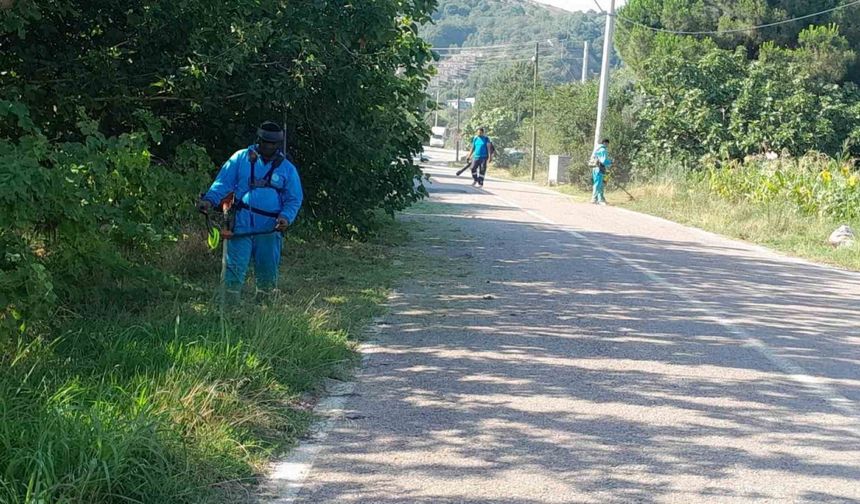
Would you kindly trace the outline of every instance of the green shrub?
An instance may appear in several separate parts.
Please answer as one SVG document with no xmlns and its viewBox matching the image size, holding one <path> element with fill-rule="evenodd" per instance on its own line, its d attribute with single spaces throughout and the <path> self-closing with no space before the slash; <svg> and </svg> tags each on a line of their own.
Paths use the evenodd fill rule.
<svg viewBox="0 0 860 504">
<path fill-rule="evenodd" d="M 157 1 L 144 3 L 51 1 L 39 0 L 0 7 L 0 191 L 0 338 L 51 318 L 52 311 L 78 303 L 111 302 L 127 308 L 139 307 L 172 280 L 155 266 L 159 256 L 196 217 L 189 210 L 225 158 L 253 141 L 255 128 L 263 119 L 283 120 L 305 191 L 305 202 L 297 230 L 354 236 L 371 231 L 378 210 L 392 214 L 425 195 L 419 168 L 411 161 L 428 132 L 421 119 L 433 55 L 417 30 L 435 8 L 435 0 L 360 2 Z"/>
<path fill-rule="evenodd" d="M 860 219 L 860 178 L 850 157 L 833 158 L 820 154 L 809 154 L 800 158 L 786 158 L 770 161 L 752 157 L 745 162 L 735 161 L 727 163 L 720 163 L 713 160 L 706 160 L 708 189 L 726 200 L 741 202 L 746 201 L 752 204 L 769 204 L 779 201 L 789 202 L 796 211 L 806 214 L 823 216 L 846 220 Z"/>
</svg>

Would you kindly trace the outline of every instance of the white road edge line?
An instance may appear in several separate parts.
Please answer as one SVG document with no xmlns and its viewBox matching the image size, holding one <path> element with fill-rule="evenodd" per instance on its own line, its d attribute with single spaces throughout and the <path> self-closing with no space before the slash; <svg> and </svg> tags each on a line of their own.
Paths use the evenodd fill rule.
<svg viewBox="0 0 860 504">
<path fill-rule="evenodd" d="M 722 240 L 730 240 L 742 244 L 750 250 L 762 253 L 772 258 L 778 258 L 782 260 L 807 266 L 829 270 L 860 279 L 860 272 L 846 269 L 832 264 L 820 263 L 800 257 L 790 255 L 786 253 L 760 245 L 692 226 L 654 215 L 618 206 L 611 206 L 613 210 L 639 217 L 674 226 L 678 226 L 694 234 L 705 237 Z M 556 197 L 575 205 L 583 204 L 582 202 L 578 202 L 568 195 L 545 187 L 508 179 L 489 177 L 485 180 L 506 183 L 512 185 L 526 187 L 547 195 Z"/>
<path fill-rule="evenodd" d="M 328 446 L 326 442 L 330 431 L 344 418 L 344 410 L 349 398 L 353 395 L 358 381 L 342 382 L 335 392 L 321 400 L 313 409 L 314 415 L 324 419 L 313 426 L 307 438 L 303 440 L 281 460 L 273 463 L 269 472 L 261 486 L 266 494 L 258 500 L 267 504 L 292 504 L 296 502 L 310 474 L 317 457 L 322 450 Z M 367 350 L 376 346 L 374 332 L 378 335 L 381 319 L 376 318 L 369 325 L 370 340 L 360 345 L 358 351 L 362 358 L 358 370 L 364 367 Z"/>
<path fill-rule="evenodd" d="M 324 398 L 313 410 L 316 415 L 327 418 L 316 426 L 313 433 L 308 440 L 304 440 L 292 451 L 286 459 L 276 463 L 267 478 L 266 485 L 276 496 L 267 502 L 274 504 L 290 504 L 296 501 L 311 470 L 317 456 L 324 446 L 329 433 L 336 423 L 343 415 L 343 410 L 348 398 L 346 394 Z M 354 390 L 355 383 L 350 382 L 348 387 L 344 387 L 344 393 L 349 394 Z"/>
<path fill-rule="evenodd" d="M 737 337 L 747 346 L 753 348 L 792 380 L 814 391 L 836 409 L 848 415 L 856 422 L 860 415 L 853 402 L 839 393 L 818 377 L 813 376 L 802 367 L 776 354 L 761 340 L 753 336 L 742 328 L 725 320 L 710 310 L 707 305 L 687 292 L 661 277 L 658 273 L 633 261 L 612 249 L 608 248 L 578 232 L 555 222 L 535 211 L 525 208 L 517 203 L 493 193 L 495 198 L 547 224 L 555 227 L 585 242 L 622 262 L 668 290 L 681 299 L 693 305 L 711 321 L 720 325 Z M 855 428 L 851 430 L 854 435 L 860 437 L 860 429 Z"/>
<path fill-rule="evenodd" d="M 778 355 L 760 339 L 755 337 L 741 327 L 727 321 L 709 309 L 705 303 L 668 281 L 652 270 L 633 261 L 614 250 L 610 249 L 578 232 L 555 222 L 539 213 L 523 207 L 517 203 L 494 193 L 488 193 L 511 207 L 519 210 L 547 224 L 555 227 L 579 239 L 604 252 L 639 272 L 654 282 L 666 288 L 679 298 L 690 303 L 709 320 L 718 324 L 738 338 L 747 346 L 753 348 L 792 380 L 814 391 L 836 409 L 848 415 L 856 422 L 860 416 L 860 412 L 852 401 L 838 392 L 823 380 L 812 375 L 801 366 Z M 758 245 L 742 242 L 752 250 L 790 262 L 838 271 L 844 274 L 848 271 L 786 255 Z M 612 208 L 639 217 L 644 217 L 683 228 L 699 235 L 722 239 L 730 239 L 717 234 L 658 217 L 626 209 Z M 572 204 L 577 204 L 569 196 L 541 187 L 510 180 L 496 179 L 512 185 L 535 189 L 544 194 L 559 197 Z M 855 436 L 860 437 L 860 425 L 851 430 Z M 855 276 L 859 273 L 849 272 Z"/>
</svg>

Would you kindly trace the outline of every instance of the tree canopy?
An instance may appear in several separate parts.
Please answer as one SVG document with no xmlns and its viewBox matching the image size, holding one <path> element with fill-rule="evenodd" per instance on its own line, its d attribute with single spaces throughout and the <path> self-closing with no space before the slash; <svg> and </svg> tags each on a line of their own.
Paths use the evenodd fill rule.
<svg viewBox="0 0 860 504">
<path fill-rule="evenodd" d="M 813 46 L 815 51 L 839 53 L 838 61 L 828 61 L 833 64 L 833 81 L 852 80 L 860 83 L 860 66 L 854 57 L 846 57 L 846 49 L 857 47 L 860 42 L 860 11 L 857 6 L 842 8 L 820 16 L 804 17 L 810 14 L 834 8 L 844 3 L 840 0 L 813 1 L 809 0 L 720 0 L 705 2 L 701 0 L 630 0 L 619 12 L 617 45 L 625 62 L 638 71 L 642 72 L 644 62 L 662 40 L 669 39 L 671 35 L 654 30 L 689 32 L 715 31 L 724 33 L 696 35 L 699 39 L 710 39 L 719 48 L 733 50 L 739 46 L 744 47 L 748 58 L 756 60 L 766 44 L 789 49 Z M 809 26 L 835 26 L 844 41 L 843 45 L 830 46 L 834 40 L 830 34 L 819 31 L 808 31 Z M 773 23 L 781 23 L 773 26 L 750 30 L 745 28 Z M 785 23 L 780 22 L 799 17 L 804 19 Z"/>
<path fill-rule="evenodd" d="M 349 234 L 368 230 L 375 212 L 400 210 L 422 196 L 421 173 L 411 161 L 428 132 L 422 120 L 432 52 L 418 34 L 418 26 L 428 21 L 436 5 L 434 0 L 354 2 L 349 1 L 301 2 L 278 0 L 79 1 L 67 0 L 7 1 L 0 11 L 0 243 L 0 318 L 18 322 L 30 311 L 87 291 L 88 286 L 116 285 L 130 277 L 143 278 L 149 259 L 193 220 L 192 204 L 227 155 L 252 143 L 256 126 L 266 118 L 286 123 L 290 153 L 299 169 L 307 197 L 301 219 L 308 228 Z"/>
</svg>

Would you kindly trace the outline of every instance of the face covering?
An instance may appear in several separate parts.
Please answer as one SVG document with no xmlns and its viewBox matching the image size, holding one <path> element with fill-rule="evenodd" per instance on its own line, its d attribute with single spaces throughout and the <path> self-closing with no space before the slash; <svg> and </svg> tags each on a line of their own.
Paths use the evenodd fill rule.
<svg viewBox="0 0 860 504">
<path fill-rule="evenodd" d="M 259 154 L 264 158 L 268 159 L 274 156 L 277 151 L 278 147 L 277 143 L 264 142 L 260 142 L 257 147 Z"/>
</svg>

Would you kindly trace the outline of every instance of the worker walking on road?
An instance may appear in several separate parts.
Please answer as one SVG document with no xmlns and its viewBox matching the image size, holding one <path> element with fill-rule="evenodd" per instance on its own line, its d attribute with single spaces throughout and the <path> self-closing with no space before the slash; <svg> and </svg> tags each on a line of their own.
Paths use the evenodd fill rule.
<svg viewBox="0 0 860 504">
<path fill-rule="evenodd" d="M 490 138 L 485 135 L 485 131 L 483 127 L 477 129 L 477 134 L 472 141 L 471 149 L 467 157 L 467 161 L 471 160 L 470 166 L 473 179 L 473 186 L 483 187 L 483 185 L 488 163 L 492 162 L 494 154 L 494 147 Z M 465 168 L 457 172 L 458 177 L 465 169 Z"/>
<path fill-rule="evenodd" d="M 303 193 L 297 169 L 286 157 L 280 146 L 285 143 L 285 134 L 279 125 L 273 122 L 264 122 L 257 131 L 257 142 L 247 148 L 237 151 L 221 168 L 214 182 L 198 204 L 198 209 L 205 214 L 232 196 L 235 219 L 232 231 L 236 236 L 226 241 L 226 260 L 227 266 L 224 281 L 228 293 L 237 297 L 242 288 L 249 263 L 253 256 L 257 289 L 270 292 L 277 286 L 283 231 L 294 222 L 303 200 Z"/>
<path fill-rule="evenodd" d="M 605 188 L 605 176 L 608 169 L 612 164 L 612 160 L 609 156 L 608 151 L 609 139 L 603 139 L 592 154 L 593 166 L 592 171 L 593 191 L 591 203 L 595 204 L 606 205 L 604 192 Z"/>
</svg>

